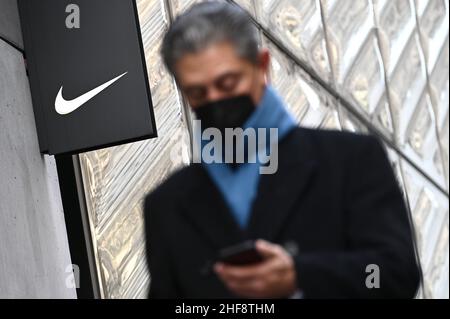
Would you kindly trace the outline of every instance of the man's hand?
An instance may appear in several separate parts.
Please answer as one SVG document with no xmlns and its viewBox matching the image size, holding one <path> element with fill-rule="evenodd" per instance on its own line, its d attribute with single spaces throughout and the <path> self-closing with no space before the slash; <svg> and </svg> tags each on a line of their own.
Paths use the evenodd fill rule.
<svg viewBox="0 0 450 319">
<path fill-rule="evenodd" d="M 254 298 L 285 298 L 291 296 L 297 290 L 296 277 L 296 273 L 293 260 L 289 253 L 280 245 L 270 243 L 259 239 L 256 243 L 256 248 L 260 254 L 264 257 L 264 261 L 254 265 L 244 266 L 235 266 L 218 263 L 213 267 L 219 277 L 232 292 L 241 297 Z"/>
</svg>

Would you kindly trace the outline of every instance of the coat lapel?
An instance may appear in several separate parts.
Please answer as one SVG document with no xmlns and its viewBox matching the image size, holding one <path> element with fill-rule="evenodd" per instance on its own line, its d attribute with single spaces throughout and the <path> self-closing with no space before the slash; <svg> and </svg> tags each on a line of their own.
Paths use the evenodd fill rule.
<svg viewBox="0 0 450 319">
<path fill-rule="evenodd" d="M 235 220 L 219 190 L 199 163 L 192 165 L 192 186 L 183 200 L 183 213 L 192 224 L 216 250 L 251 238 L 264 238 L 268 240 L 275 239 L 292 210 L 294 203 L 299 200 L 313 178 L 318 166 L 312 154 L 312 149 L 301 128 L 297 128 L 279 144 L 279 159 L 278 171 L 272 175 L 262 175 L 258 189 L 258 194 L 254 202 L 248 228 L 243 230 Z"/>
<path fill-rule="evenodd" d="M 218 249 L 235 244 L 244 240 L 246 235 L 244 230 L 242 230 L 234 219 L 221 193 L 202 167 L 201 164 L 194 164 L 192 168 L 193 175 L 191 179 L 193 183 L 193 187 L 187 192 L 183 202 L 183 214 L 214 248 Z"/>
<path fill-rule="evenodd" d="M 252 238 L 263 238 L 267 240 L 272 241 L 276 239 L 287 219 L 290 213 L 294 212 L 293 207 L 296 201 L 300 200 L 303 193 L 307 188 L 313 177 L 317 169 L 317 163 L 313 162 L 300 162 L 281 166 L 276 174 L 263 176 L 261 180 L 258 196 L 255 200 L 249 225 L 249 233 Z"/>
<path fill-rule="evenodd" d="M 274 241 L 281 231 L 283 226 L 287 221 L 289 214 L 294 213 L 293 207 L 297 200 L 301 200 L 302 195 L 307 189 L 314 176 L 318 169 L 318 163 L 314 155 L 314 151 L 309 141 L 302 128 L 297 128 L 279 144 L 279 154 L 278 158 L 279 162 L 278 171 L 272 175 L 262 175 L 258 191 L 258 195 L 253 205 L 252 212 L 248 228 L 249 236 L 253 238 L 263 238 L 270 241 Z"/>
</svg>

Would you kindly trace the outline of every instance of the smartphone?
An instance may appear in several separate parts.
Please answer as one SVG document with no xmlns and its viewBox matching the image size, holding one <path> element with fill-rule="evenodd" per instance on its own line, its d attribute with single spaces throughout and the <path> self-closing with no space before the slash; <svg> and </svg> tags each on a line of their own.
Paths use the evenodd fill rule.
<svg viewBox="0 0 450 319">
<path fill-rule="evenodd" d="M 226 264 L 233 265 L 248 265 L 258 263 L 264 260 L 259 252 L 257 251 L 255 241 L 250 240 L 223 249 L 219 251 L 218 261 Z"/>
</svg>

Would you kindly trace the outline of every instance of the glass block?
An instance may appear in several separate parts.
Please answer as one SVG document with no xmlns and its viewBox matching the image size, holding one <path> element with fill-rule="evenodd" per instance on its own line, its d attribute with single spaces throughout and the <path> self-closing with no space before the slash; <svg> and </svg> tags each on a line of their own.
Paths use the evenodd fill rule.
<svg viewBox="0 0 450 319">
<path fill-rule="evenodd" d="M 408 121 L 401 122 L 405 125 L 405 130 L 397 132 L 401 135 L 403 143 L 399 145 L 405 155 L 430 176 L 436 182 L 445 189 L 445 180 L 444 167 L 440 153 L 438 140 L 436 132 L 433 111 L 428 93 L 424 91 L 418 104 Z"/>
<path fill-rule="evenodd" d="M 337 108 L 337 104 L 327 91 L 318 84 L 312 80 L 310 76 L 299 67 L 266 38 L 263 38 L 263 45 L 268 48 L 271 54 L 271 66 L 270 77 L 272 85 L 277 89 L 285 101 L 290 111 L 302 126 L 311 127 L 320 127 L 327 117 L 330 116 L 329 112 L 333 112 L 333 108 Z"/>
<path fill-rule="evenodd" d="M 433 70 L 431 70 L 430 83 L 430 92 L 432 97 L 433 105 L 436 117 L 438 128 L 439 130 L 442 126 L 449 108 L 449 40 L 448 36 L 446 42 L 443 47 Z"/>
<path fill-rule="evenodd" d="M 324 12 L 326 28 L 329 41 L 330 53 L 337 90 L 356 110 L 374 124 L 388 138 L 393 139 L 393 129 L 391 112 L 388 99 L 385 92 L 386 87 L 383 61 L 379 47 L 374 27 L 373 14 L 370 3 L 365 1 L 323 1 Z"/>
<path fill-rule="evenodd" d="M 323 12 L 328 40 L 330 59 L 336 83 L 342 84 L 360 52 L 361 48 L 374 26 L 373 17 L 370 2 L 367 0 L 354 1 L 350 0 L 335 1 L 322 1 Z"/>
<path fill-rule="evenodd" d="M 406 141 L 419 156 L 424 156 L 424 149 L 427 137 L 429 139 L 429 135 L 433 135 L 433 126 L 432 115 L 430 112 L 430 103 L 425 94 L 421 101 L 418 105 L 412 117 L 408 123 L 408 126 L 405 135 Z"/>
<path fill-rule="evenodd" d="M 445 168 L 445 164 L 443 159 L 443 155 L 441 150 L 440 147 L 437 147 L 432 158 L 434 166 L 435 167 L 436 167 L 437 172 L 439 175 L 444 177 L 444 181 L 442 185 L 440 185 L 444 187 L 443 188 L 448 190 L 447 183 L 447 177 Z"/>
<path fill-rule="evenodd" d="M 394 134 L 394 129 L 393 122 L 390 105 L 389 105 L 387 97 L 385 92 L 381 98 L 377 107 L 370 118 L 372 124 L 379 129 L 382 134 L 388 139 L 392 141 L 395 139 Z"/>
<path fill-rule="evenodd" d="M 447 113 L 445 117 L 443 118 L 445 119 L 441 128 L 439 132 L 440 142 L 442 153 L 443 160 L 444 164 L 444 169 L 446 177 L 447 187 L 447 191 L 449 191 L 449 112 L 447 108 Z"/>
<path fill-rule="evenodd" d="M 330 66 L 327 51 L 324 31 L 321 17 L 320 2 L 317 0 L 267 0 L 261 1 L 257 0 L 256 5 L 257 19 L 267 31 L 269 33 L 283 44 L 291 53 L 304 62 L 310 67 L 325 81 L 331 83 L 332 79 Z"/>
<path fill-rule="evenodd" d="M 357 133 L 363 134 L 368 133 L 367 127 L 352 113 L 353 112 L 340 103 L 339 102 L 339 107 L 338 109 L 341 126 L 342 130 Z"/>
<path fill-rule="evenodd" d="M 173 17 L 176 17 L 185 11 L 194 4 L 207 1 L 212 1 L 210 0 L 168 0 L 170 6 L 172 11 Z M 215 0 L 213 1 L 227 2 L 231 2 L 239 5 L 243 8 L 247 10 L 250 14 L 254 16 L 255 15 L 255 11 L 253 3 L 254 0 L 234 0 L 230 1 L 226 0 Z"/>
<path fill-rule="evenodd" d="M 372 31 L 368 36 L 359 53 L 348 71 L 344 76 L 343 83 L 338 83 L 338 88 L 340 88 L 343 95 L 353 102 L 353 105 L 357 106 L 365 115 L 372 115 L 379 104 L 386 88 L 383 65 L 376 38 Z"/>
<path fill-rule="evenodd" d="M 377 26 L 381 50 L 385 67 L 386 73 L 390 76 L 398 63 L 404 48 L 407 42 L 416 26 L 414 4 L 412 0 L 397 0 L 393 1 L 389 0 L 374 0 L 374 6 L 376 25 Z"/>
<path fill-rule="evenodd" d="M 369 120 L 375 127 L 379 129 L 379 133 L 386 139 L 391 141 L 394 140 L 392 119 L 388 102 L 384 94 L 380 100 L 379 104 L 373 113 L 369 118 Z M 339 112 L 341 120 L 342 128 L 354 132 L 368 132 L 367 128 L 352 112 L 356 112 L 353 107 L 351 111 L 341 104 L 340 104 L 339 108 Z"/>
<path fill-rule="evenodd" d="M 234 0 L 233 2 L 237 4 L 247 11 L 252 17 L 255 17 L 256 15 L 254 0 Z M 257 1 L 259 0 L 255 0 Z"/>
<path fill-rule="evenodd" d="M 417 11 L 423 48 L 429 70 L 433 69 L 442 47 L 448 35 L 449 17 L 449 13 L 448 2 L 441 0 L 432 0 L 426 1 L 420 0 L 416 0 L 417 3 L 422 3 L 417 5 Z"/>
<path fill-rule="evenodd" d="M 431 0 L 415 0 L 416 11 L 418 16 L 421 16 L 423 13 L 429 2 L 429 1 L 433 1 Z M 447 2 L 449 1 L 447 0 L 446 0 Z"/>
<path fill-rule="evenodd" d="M 448 196 L 438 190 L 435 186 L 408 163 L 402 159 L 401 164 L 410 207 L 417 237 L 419 254 L 424 274 L 424 298 L 448 298 L 448 254 L 449 256 L 448 241 L 449 205 Z"/>
<path fill-rule="evenodd" d="M 425 66 L 419 40 L 417 33 L 413 32 L 411 37 L 408 43 L 403 50 L 402 55 L 391 76 L 388 77 L 388 88 L 393 119 L 398 141 L 400 144 L 404 143 L 405 137 L 405 129 L 420 99 L 425 88 L 427 79 Z"/>
<path fill-rule="evenodd" d="M 438 240 L 433 252 L 433 258 L 429 270 L 425 273 L 425 277 L 429 279 L 430 284 L 426 286 L 427 290 L 427 294 L 433 296 L 439 296 L 442 298 L 449 299 L 449 271 L 448 273 L 449 265 L 449 257 L 447 253 L 449 249 L 449 231 L 448 214 L 447 216 L 447 221 L 444 223 L 439 231 Z M 447 269 L 444 271 L 441 269 Z"/>
<path fill-rule="evenodd" d="M 397 182 L 402 193 L 406 204 L 409 205 L 407 196 L 407 192 L 403 176 L 401 165 L 401 158 L 397 151 L 386 144 L 384 144 L 388 157 L 389 160 L 394 171 Z"/>
<path fill-rule="evenodd" d="M 430 77 L 430 90 L 432 101 L 440 143 L 442 158 L 444 165 L 444 174 L 445 172 L 447 190 L 449 190 L 449 163 L 448 146 L 449 142 L 448 138 L 449 132 L 448 122 L 449 106 L 449 43 L 448 37 L 443 47 Z"/>
<path fill-rule="evenodd" d="M 103 298 L 146 298 L 150 280 L 145 257 L 145 242 L 142 211 L 142 201 L 146 194 L 160 183 L 173 171 L 183 164 L 172 155 L 180 143 L 184 143 L 185 149 L 189 150 L 189 134 L 184 120 L 183 109 L 174 81 L 163 65 L 159 52 L 163 33 L 168 27 L 168 14 L 163 1 L 139 0 L 137 3 L 152 96 L 159 138 L 99 150 L 79 155 L 85 195 L 92 237 L 94 242 L 94 251 L 100 280 L 101 294 Z M 173 141 L 172 136 L 185 137 Z"/>
<path fill-rule="evenodd" d="M 322 123 L 319 124 L 319 128 L 323 129 L 334 130 L 341 130 L 342 128 L 341 124 L 338 110 L 334 109 L 332 109 L 327 113 L 322 122 Z"/>
<path fill-rule="evenodd" d="M 176 17 L 185 11 L 191 6 L 196 3 L 198 3 L 203 1 L 205 0 L 169 0 L 169 4 L 170 4 L 173 16 L 174 17 Z"/>
</svg>

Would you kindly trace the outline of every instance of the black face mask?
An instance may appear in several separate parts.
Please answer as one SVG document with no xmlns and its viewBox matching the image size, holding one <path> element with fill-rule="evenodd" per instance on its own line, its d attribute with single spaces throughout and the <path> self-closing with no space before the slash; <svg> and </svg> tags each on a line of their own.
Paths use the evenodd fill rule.
<svg viewBox="0 0 450 319">
<path fill-rule="evenodd" d="M 253 101 L 249 95 L 243 95 L 235 97 L 207 103 L 194 109 L 194 113 L 201 122 L 202 130 L 212 127 L 219 129 L 223 135 L 225 132 L 225 128 L 230 128 L 234 129 L 242 126 L 250 116 L 256 108 Z"/>
</svg>

